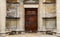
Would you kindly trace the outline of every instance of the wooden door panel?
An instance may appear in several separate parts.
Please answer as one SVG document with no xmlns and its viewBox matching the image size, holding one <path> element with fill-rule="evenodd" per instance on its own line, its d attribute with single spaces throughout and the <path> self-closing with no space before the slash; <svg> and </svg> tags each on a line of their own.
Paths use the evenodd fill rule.
<svg viewBox="0 0 60 37">
<path fill-rule="evenodd" d="M 33 22 L 37 21 L 37 17 L 35 16 L 26 16 L 26 21 L 30 21 Z"/>
<path fill-rule="evenodd" d="M 26 15 L 36 15 L 36 11 L 26 11 Z"/>
<path fill-rule="evenodd" d="M 36 29 L 36 24 L 32 24 L 31 27 L 32 30 L 36 30 L 37 28 Z"/>
<path fill-rule="evenodd" d="M 36 32 L 37 30 L 37 9 L 33 8 L 35 9 L 32 9 L 28 8 L 30 9 L 25 9 L 25 31 L 29 31 Z"/>
<path fill-rule="evenodd" d="M 30 25 L 28 24 L 29 25 L 25 25 L 26 31 L 30 31 Z"/>
</svg>

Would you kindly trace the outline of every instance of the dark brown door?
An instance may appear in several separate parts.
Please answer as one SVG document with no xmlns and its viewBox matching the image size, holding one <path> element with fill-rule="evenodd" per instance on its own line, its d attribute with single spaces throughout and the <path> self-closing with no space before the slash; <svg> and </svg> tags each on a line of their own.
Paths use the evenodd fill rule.
<svg viewBox="0 0 60 37">
<path fill-rule="evenodd" d="M 37 22 L 37 15 L 38 11 L 37 13 L 37 8 L 25 8 L 25 31 L 28 32 L 37 32 L 37 25 L 38 27 Z"/>
</svg>

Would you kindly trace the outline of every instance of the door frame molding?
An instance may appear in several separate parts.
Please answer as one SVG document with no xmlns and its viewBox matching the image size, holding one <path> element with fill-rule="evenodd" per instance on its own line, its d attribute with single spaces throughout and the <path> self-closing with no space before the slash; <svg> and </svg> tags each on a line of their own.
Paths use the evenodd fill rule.
<svg viewBox="0 0 60 37">
<path fill-rule="evenodd" d="M 40 6 L 38 4 L 32 5 L 34 4 L 29 5 L 31 4 L 24 4 L 24 8 L 38 8 Z"/>
</svg>

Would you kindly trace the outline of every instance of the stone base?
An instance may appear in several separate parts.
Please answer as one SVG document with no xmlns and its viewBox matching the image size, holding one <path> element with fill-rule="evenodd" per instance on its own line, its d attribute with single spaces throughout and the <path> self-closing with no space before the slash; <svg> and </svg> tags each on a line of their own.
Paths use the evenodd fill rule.
<svg viewBox="0 0 60 37">
<path fill-rule="evenodd" d="M 0 37 L 5 37 L 6 34 L 4 33 L 0 33 Z"/>
<path fill-rule="evenodd" d="M 38 33 L 45 34 L 46 34 L 46 31 L 38 31 Z"/>
<path fill-rule="evenodd" d="M 57 33 L 57 37 L 60 37 L 60 33 Z"/>
<path fill-rule="evenodd" d="M 10 31 L 12 32 L 8 32 L 8 35 L 11 35 L 22 34 L 26 32 L 22 31 Z"/>
</svg>

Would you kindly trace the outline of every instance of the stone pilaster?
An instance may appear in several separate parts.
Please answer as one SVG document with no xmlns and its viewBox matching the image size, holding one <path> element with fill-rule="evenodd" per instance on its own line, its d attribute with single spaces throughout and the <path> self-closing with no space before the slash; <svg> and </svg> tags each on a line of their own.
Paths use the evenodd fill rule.
<svg viewBox="0 0 60 37">
<path fill-rule="evenodd" d="M 38 13 L 38 31 L 45 31 L 45 27 L 43 25 L 43 19 L 42 18 L 44 14 L 44 9 L 45 11 L 43 3 L 45 0 L 39 0 L 39 4 Z"/>
<path fill-rule="evenodd" d="M 5 37 L 5 25 L 6 21 L 5 23 L 6 19 L 6 0 L 0 0 L 0 37 Z"/>
<path fill-rule="evenodd" d="M 20 31 L 24 31 L 25 28 L 24 27 L 25 22 L 24 21 L 24 8 L 23 1 L 21 0 L 20 3 L 20 13 L 19 11 L 20 19 L 18 21 L 18 28 L 19 26 L 18 30 Z"/>
<path fill-rule="evenodd" d="M 56 0 L 57 4 L 56 2 L 56 7 L 57 19 L 57 36 L 60 36 L 60 0 Z"/>
</svg>

